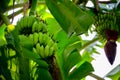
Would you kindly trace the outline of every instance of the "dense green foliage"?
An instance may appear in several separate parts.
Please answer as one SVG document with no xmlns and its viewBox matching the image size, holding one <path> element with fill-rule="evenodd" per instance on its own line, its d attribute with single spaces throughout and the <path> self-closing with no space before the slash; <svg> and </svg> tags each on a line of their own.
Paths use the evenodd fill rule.
<svg viewBox="0 0 120 80">
<path fill-rule="evenodd" d="M 120 15 L 119 11 L 120 7 L 119 1 L 113 0 L 106 2 L 100 2 L 96 0 L 89 0 L 93 3 L 93 7 L 86 6 L 88 0 L 7 0 L 2 0 L 0 3 L 0 80 L 84 80 L 88 75 L 93 77 L 99 80 L 103 80 L 105 79 L 93 74 L 94 68 L 91 63 L 94 59 L 91 54 L 98 54 L 97 50 L 96 50 L 95 46 L 102 48 L 104 47 L 94 42 L 98 41 L 104 44 L 104 43 L 101 39 L 105 41 L 107 39 L 105 31 L 107 29 L 111 29 L 116 31 L 120 33 L 119 23 Z M 108 77 L 114 80 L 120 80 L 120 64 L 109 73 L 105 77 Z M 82 39 L 81 35 L 84 34 L 89 35 L 88 32 L 89 30 L 92 33 L 96 31 L 97 32 L 96 37 L 91 40 L 86 40 Z M 22 13 L 23 17 L 20 18 L 15 25 L 11 25 L 15 19 L 16 16 L 20 16 L 18 15 Z M 103 8 L 110 3 L 117 3 L 113 9 Z M 111 18 L 108 14 L 115 14 Z M 105 5 L 101 8 L 99 4 Z M 11 10 L 14 13 L 9 14 Z M 20 8 L 18 11 L 14 9 Z M 82 54 L 79 53 L 84 50 Z M 106 16 L 100 16 L 102 15 L 108 15 Z M 114 20 L 114 22 L 111 21 Z"/>
</svg>

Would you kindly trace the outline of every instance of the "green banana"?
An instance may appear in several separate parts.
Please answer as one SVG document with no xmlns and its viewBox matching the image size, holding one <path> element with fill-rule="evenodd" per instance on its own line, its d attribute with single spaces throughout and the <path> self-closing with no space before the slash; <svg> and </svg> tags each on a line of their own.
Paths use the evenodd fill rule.
<svg viewBox="0 0 120 80">
<path fill-rule="evenodd" d="M 32 21 L 31 16 L 27 17 L 27 26 L 29 27 L 33 26 L 31 25 Z"/>
<path fill-rule="evenodd" d="M 39 43 L 42 44 L 43 44 L 44 40 L 43 42 L 43 35 L 40 31 L 38 35 L 39 35 Z"/>
<path fill-rule="evenodd" d="M 42 31 L 43 28 L 40 23 L 41 23 L 40 21 L 37 25 L 37 30 L 38 32 Z"/>
<path fill-rule="evenodd" d="M 43 41 L 45 42 L 43 42 L 46 46 L 49 39 L 48 35 L 47 34 L 43 34 Z"/>
<path fill-rule="evenodd" d="M 44 46 L 42 46 L 44 45 L 40 46 L 40 54 L 41 58 L 45 58 Z"/>
<path fill-rule="evenodd" d="M 40 44 L 38 42 L 36 45 L 36 50 L 39 55 L 40 52 Z"/>
<path fill-rule="evenodd" d="M 54 43 L 53 45 L 53 49 L 56 51 L 58 49 L 57 44 L 58 43 Z"/>
<path fill-rule="evenodd" d="M 49 51 L 50 48 L 47 44 L 45 47 L 45 56 L 48 57 L 49 55 L 49 53 L 50 49 Z"/>
<path fill-rule="evenodd" d="M 43 28 L 42 32 L 45 33 L 47 32 L 47 30 L 46 26 L 43 26 Z"/>
<path fill-rule="evenodd" d="M 35 21 L 36 21 L 34 16 L 29 16 L 28 21 L 28 23 L 27 23 L 29 27 L 33 27 L 32 26 L 34 22 Z"/>
<path fill-rule="evenodd" d="M 21 18 L 20 22 L 19 23 L 21 24 L 20 29 L 24 28 L 24 18 Z"/>
<path fill-rule="evenodd" d="M 28 27 L 28 23 L 27 22 L 28 20 L 27 16 L 23 18 L 24 25 L 23 23 L 24 27 Z"/>
<path fill-rule="evenodd" d="M 39 35 L 37 34 L 39 33 L 34 33 L 33 36 L 33 44 L 37 44 Z"/>
<path fill-rule="evenodd" d="M 37 21 L 36 21 L 33 23 L 32 30 L 33 33 L 36 32 L 37 28 Z"/>
<path fill-rule="evenodd" d="M 52 56 L 54 53 L 54 48 L 52 47 L 50 47 L 49 56 Z"/>
<path fill-rule="evenodd" d="M 49 42 L 46 44 L 49 45 L 50 47 L 53 46 L 53 42 L 54 43 L 52 39 L 50 38 Z"/>
<path fill-rule="evenodd" d="M 36 53 L 37 53 L 36 47 L 35 49 L 33 46 L 33 52 Z"/>
<path fill-rule="evenodd" d="M 33 34 L 31 34 L 27 37 L 33 42 Z"/>
</svg>

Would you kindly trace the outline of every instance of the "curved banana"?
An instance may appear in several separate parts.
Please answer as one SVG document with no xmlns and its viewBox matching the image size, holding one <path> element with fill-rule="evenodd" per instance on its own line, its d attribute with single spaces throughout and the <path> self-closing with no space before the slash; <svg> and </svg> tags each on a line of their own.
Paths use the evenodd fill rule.
<svg viewBox="0 0 120 80">
<path fill-rule="evenodd" d="M 38 36 L 39 34 L 39 39 L 38 39 L 40 44 L 43 44 L 43 35 L 40 31 L 39 33 Z"/>
<path fill-rule="evenodd" d="M 41 58 L 45 58 L 44 46 L 42 46 L 44 45 L 40 46 L 40 54 Z"/>
<path fill-rule="evenodd" d="M 49 51 L 50 48 L 47 44 L 45 47 L 45 56 L 48 57 L 49 55 L 49 53 L 50 49 Z"/>
<path fill-rule="evenodd" d="M 57 51 L 58 47 L 57 48 L 57 43 L 54 43 L 53 46 L 54 51 Z"/>
<path fill-rule="evenodd" d="M 53 42 L 54 43 L 52 39 L 50 38 L 49 42 L 46 44 L 49 45 L 50 47 L 53 46 Z"/>
<path fill-rule="evenodd" d="M 38 33 L 34 33 L 33 36 L 33 44 L 37 44 L 38 40 L 38 35 L 39 37 Z"/>
<path fill-rule="evenodd" d="M 37 28 L 36 30 L 37 26 L 37 21 L 36 21 L 33 23 L 32 30 L 33 33 L 36 32 Z"/>
<path fill-rule="evenodd" d="M 36 45 L 36 50 L 39 55 L 40 52 L 40 44 L 38 42 Z"/>
<path fill-rule="evenodd" d="M 52 47 L 50 47 L 49 56 L 52 56 L 54 53 L 54 48 Z"/>
<path fill-rule="evenodd" d="M 43 27 L 42 22 L 39 22 L 37 26 L 37 28 L 38 32 L 42 31 Z"/>
<path fill-rule="evenodd" d="M 33 46 L 33 52 L 36 53 L 37 53 L 36 47 L 35 49 Z"/>
</svg>

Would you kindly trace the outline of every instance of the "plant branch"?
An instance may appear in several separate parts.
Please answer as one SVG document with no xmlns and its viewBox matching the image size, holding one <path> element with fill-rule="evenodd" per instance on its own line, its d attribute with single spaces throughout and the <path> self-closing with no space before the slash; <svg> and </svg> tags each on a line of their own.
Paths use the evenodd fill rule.
<svg viewBox="0 0 120 80">
<path fill-rule="evenodd" d="M 92 73 L 88 75 L 98 80 L 106 80 Z"/>
<path fill-rule="evenodd" d="M 0 17 L 2 21 L 1 21 L 0 25 L 4 23 L 7 25 L 11 24 L 9 20 L 10 19 L 13 17 L 15 17 L 16 16 L 23 12 L 23 9 L 19 9 L 21 10 L 16 11 L 14 14 L 14 16 L 13 15 L 13 14 L 7 15 L 9 16 L 6 16 L 0 13 Z"/>
<path fill-rule="evenodd" d="M 14 11 L 14 17 L 23 12 L 23 9 L 21 9 L 19 10 L 15 12 Z M 13 16 L 12 13 L 11 15 L 8 15 L 8 17 L 10 20 Z"/>
<path fill-rule="evenodd" d="M 99 4 L 98 0 L 95 0 L 95 6 L 97 13 L 99 10 Z"/>
<path fill-rule="evenodd" d="M 17 8 L 24 7 L 22 6 L 26 3 L 23 3 L 19 4 L 15 4 L 13 8 L 13 5 L 9 6 L 8 7 L 6 10 L 7 11 Z"/>
</svg>

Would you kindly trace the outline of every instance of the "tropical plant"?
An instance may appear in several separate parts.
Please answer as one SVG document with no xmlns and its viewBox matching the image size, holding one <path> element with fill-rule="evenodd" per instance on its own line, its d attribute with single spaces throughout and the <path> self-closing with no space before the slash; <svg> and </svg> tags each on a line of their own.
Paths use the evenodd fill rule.
<svg viewBox="0 0 120 80">
<path fill-rule="evenodd" d="M 96 50 L 95 46 L 102 48 L 104 47 L 105 52 L 109 62 L 112 65 L 115 59 L 116 53 L 116 41 L 120 42 L 119 41 L 120 30 L 119 25 L 120 13 L 120 1 L 114 0 L 105 1 L 93 0 L 2 0 L 0 3 L 0 79 L 5 80 L 84 80 L 88 75 L 97 79 L 98 80 L 104 80 L 104 77 L 102 78 L 92 73 L 94 72 L 94 68 L 91 63 L 94 59 L 91 55 L 101 53 Z M 105 76 L 110 78 L 114 80 L 120 80 L 120 64 L 109 73 Z M 91 33 L 96 32 L 96 36 L 91 40 L 84 40 L 81 36 L 82 34 L 89 35 L 88 32 L 89 30 Z M 92 2 L 93 6 L 87 5 L 88 2 Z M 97 40 L 103 45 L 96 44 Z M 17 24 L 12 24 L 15 20 Z M 80 52 L 82 51 L 84 52 L 81 55 Z M 17 20 L 16 17 L 20 18 Z M 105 7 L 110 5 L 110 7 Z M 22 14 L 22 17 L 19 16 Z"/>
</svg>

